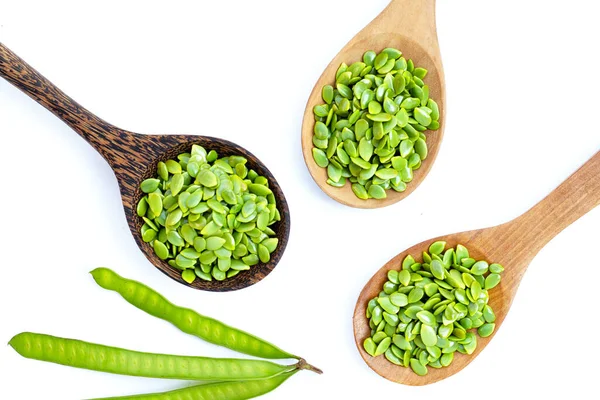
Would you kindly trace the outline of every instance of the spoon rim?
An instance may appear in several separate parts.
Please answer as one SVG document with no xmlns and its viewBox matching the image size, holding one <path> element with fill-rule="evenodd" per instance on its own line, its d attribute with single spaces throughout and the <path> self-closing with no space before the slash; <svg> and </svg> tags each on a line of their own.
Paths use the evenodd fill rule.
<svg viewBox="0 0 600 400">
<path fill-rule="evenodd" d="M 176 140 L 175 144 L 171 143 L 167 151 L 160 152 L 149 161 L 145 170 L 138 174 L 134 185 L 135 189 L 131 196 L 132 209 L 126 211 L 128 223 L 132 234 L 139 248 L 154 267 L 175 281 L 185 286 L 204 291 L 215 292 L 225 292 L 241 290 L 260 282 L 273 271 L 280 261 L 288 244 L 290 232 L 290 214 L 289 205 L 281 187 L 273 174 L 261 160 L 246 148 L 234 142 L 222 138 L 203 135 L 143 135 L 135 134 L 142 140 L 148 140 L 166 138 L 172 141 Z M 222 281 L 205 281 L 198 277 L 191 284 L 183 280 L 181 275 L 182 271 L 172 267 L 165 261 L 158 258 L 150 244 L 143 241 L 140 232 L 143 221 L 135 211 L 138 201 L 145 195 L 138 186 L 145 179 L 156 176 L 158 162 L 173 158 L 184 152 L 189 152 L 193 144 L 200 145 L 209 151 L 214 149 L 220 157 L 234 155 L 244 156 L 247 160 L 247 166 L 255 171 L 260 175 L 266 177 L 276 199 L 277 208 L 281 216 L 281 220 L 270 226 L 276 233 L 278 245 L 267 264 L 260 262 L 249 269 Z"/>
</svg>

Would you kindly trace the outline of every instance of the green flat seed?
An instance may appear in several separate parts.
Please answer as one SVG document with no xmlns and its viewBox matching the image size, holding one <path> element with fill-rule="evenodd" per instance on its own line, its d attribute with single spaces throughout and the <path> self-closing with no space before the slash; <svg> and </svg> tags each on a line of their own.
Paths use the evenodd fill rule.
<svg viewBox="0 0 600 400">
<path fill-rule="evenodd" d="M 161 196 L 159 194 L 152 192 L 154 193 L 149 193 L 147 199 L 147 203 L 149 207 L 151 212 L 157 217 L 161 214 L 163 208 L 163 204 Z"/>
<path fill-rule="evenodd" d="M 424 294 L 424 290 L 422 288 L 416 287 L 410 291 L 408 295 L 408 302 L 411 303 L 415 303 L 419 301 L 423 298 Z"/>
<path fill-rule="evenodd" d="M 388 54 L 389 59 L 397 59 L 402 56 L 402 52 L 394 48 L 387 48 L 382 51 L 382 53 Z"/>
<path fill-rule="evenodd" d="M 142 233 L 142 237 L 143 241 L 147 243 L 153 241 L 156 237 L 158 232 L 152 229 L 148 229 Z"/>
<path fill-rule="evenodd" d="M 437 104 L 434 100 L 430 99 L 427 102 L 427 107 L 432 111 L 430 115 L 433 121 L 438 121 L 440 117 L 439 108 Z"/>
<path fill-rule="evenodd" d="M 423 286 L 426 295 L 430 297 L 434 295 L 434 294 L 438 292 L 438 285 L 434 283 L 430 283 Z"/>
<path fill-rule="evenodd" d="M 420 363 L 419 360 L 415 359 L 416 358 L 411 358 L 410 361 L 410 366 L 414 373 L 420 376 L 424 376 L 427 375 L 427 367 Z"/>
<path fill-rule="evenodd" d="M 373 154 L 374 149 L 373 145 L 371 141 L 366 139 L 367 138 L 362 138 L 359 142 L 358 148 L 358 152 L 360 156 L 364 161 L 369 162 Z"/>
<path fill-rule="evenodd" d="M 393 335 L 392 339 L 394 344 L 395 345 L 399 348 L 406 351 L 409 351 L 413 349 L 413 347 L 409 341 L 402 335 Z"/>
<path fill-rule="evenodd" d="M 495 314 L 494 314 L 493 310 L 489 305 L 485 305 L 482 312 L 482 315 L 484 319 L 487 323 L 490 323 L 495 322 L 496 318 Z"/>
<path fill-rule="evenodd" d="M 403 293 L 395 292 L 396 293 L 392 293 L 389 297 L 389 301 L 393 304 L 392 305 L 399 307 L 403 307 L 407 305 L 408 303 L 408 297 L 404 294 Z"/>
<path fill-rule="evenodd" d="M 398 278 L 400 283 L 404 286 L 408 286 L 410 282 L 411 274 L 410 276 L 410 271 L 409 271 L 405 269 L 399 271 Z"/>
<path fill-rule="evenodd" d="M 153 243 L 153 248 L 155 253 L 161 260 L 165 260 L 167 259 L 169 255 L 169 251 L 166 245 L 163 243 L 157 240 L 156 239 Z"/>
<path fill-rule="evenodd" d="M 489 267 L 487 262 L 485 261 L 476 261 L 471 268 L 471 274 L 476 275 L 483 275 L 487 272 Z"/>
<path fill-rule="evenodd" d="M 493 323 L 486 323 L 479 327 L 477 332 L 480 337 L 484 338 L 488 337 L 494 332 L 495 328 L 495 324 Z"/>
<path fill-rule="evenodd" d="M 143 181 L 140 185 L 141 190 L 145 193 L 150 193 L 155 191 L 158 189 L 160 182 L 158 179 L 151 178 Z"/>
<path fill-rule="evenodd" d="M 387 53 L 382 52 L 376 56 L 373 62 L 373 67 L 378 70 L 384 66 L 387 62 L 389 57 Z"/>
<path fill-rule="evenodd" d="M 421 158 L 419 159 L 424 160 L 427 158 L 428 154 L 428 150 L 426 142 L 422 139 L 420 138 L 416 140 L 414 145 L 414 149 L 416 153 Z"/>
<path fill-rule="evenodd" d="M 489 270 L 491 273 L 500 274 L 504 271 L 504 267 L 502 265 L 495 263 L 494 263 L 490 265 Z"/>
<path fill-rule="evenodd" d="M 485 283 L 484 287 L 487 291 L 495 287 L 499 284 L 501 280 L 501 276 L 499 274 L 495 273 L 490 273 L 485 279 Z"/>
<path fill-rule="evenodd" d="M 417 318 L 424 324 L 432 326 L 436 326 L 436 318 L 431 312 L 427 311 L 423 310 L 425 311 L 421 311 L 416 314 Z"/>
<path fill-rule="evenodd" d="M 177 231 L 171 231 L 167 233 L 167 238 L 168 242 L 175 246 L 184 246 L 185 243 L 184 240 Z"/>
<path fill-rule="evenodd" d="M 182 276 L 183 280 L 190 284 L 193 283 L 196 278 L 196 275 L 194 271 L 195 270 L 187 269 L 182 272 Z"/>
<path fill-rule="evenodd" d="M 338 182 L 341 178 L 342 173 L 342 169 L 337 167 L 333 164 L 330 163 L 327 167 L 327 172 L 329 179 L 330 179 L 334 182 Z"/>
<path fill-rule="evenodd" d="M 369 198 L 369 196 L 366 190 L 362 185 L 356 183 L 351 185 L 352 190 L 356 196 L 357 197 L 361 199 L 365 200 Z"/>
<path fill-rule="evenodd" d="M 216 151 L 212 150 L 210 151 L 209 151 L 206 157 L 206 160 L 209 162 L 213 162 L 218 158 L 218 154 Z"/>
<path fill-rule="evenodd" d="M 442 263 L 438 260 L 432 260 L 430 266 L 431 272 L 435 278 L 442 280 L 445 279 L 446 273 L 446 271 Z"/>
<path fill-rule="evenodd" d="M 161 161 L 157 163 L 157 173 L 159 176 L 163 181 L 167 181 L 168 179 L 169 172 L 167 167 L 165 163 Z"/>
<path fill-rule="evenodd" d="M 211 236 L 206 239 L 206 249 L 210 251 L 212 251 L 222 248 L 225 243 L 225 239 L 221 238 L 222 237 Z"/>
<path fill-rule="evenodd" d="M 398 271 L 394 270 L 389 270 L 387 274 L 388 280 L 394 284 L 396 284 L 397 285 L 399 283 L 398 278 Z"/>
<path fill-rule="evenodd" d="M 317 148 L 313 148 L 312 151 L 313 158 L 315 162 L 319 167 L 324 168 L 328 166 L 329 162 L 328 158 L 323 150 Z"/>
<path fill-rule="evenodd" d="M 391 314 L 397 314 L 399 311 L 399 306 L 394 305 L 388 297 L 382 297 L 384 298 L 379 297 L 377 301 L 383 310 Z"/>
<path fill-rule="evenodd" d="M 454 355 L 454 353 L 445 353 L 447 354 L 443 354 L 440 359 L 440 362 L 442 366 L 447 367 L 452 363 Z"/>
<path fill-rule="evenodd" d="M 218 184 L 218 178 L 212 171 L 205 169 L 199 172 L 196 178 L 196 182 L 197 182 L 202 185 L 209 188 L 213 188 L 217 186 Z"/>
<path fill-rule="evenodd" d="M 385 358 L 393 364 L 401 366 L 402 364 L 402 362 L 400 358 L 394 354 L 391 347 L 384 353 Z"/>
<path fill-rule="evenodd" d="M 369 169 L 371 168 L 371 164 L 361 158 L 355 157 L 351 157 L 351 161 L 358 166 L 363 169 Z"/>
<path fill-rule="evenodd" d="M 212 198 L 207 201 L 207 203 L 208 207 L 217 213 L 221 214 L 225 214 L 226 210 L 224 206 L 217 200 L 213 198 Z"/>
<path fill-rule="evenodd" d="M 201 231 L 201 235 L 206 236 L 204 237 L 213 236 L 220 232 L 220 227 L 214 221 L 210 221 Z"/>
<path fill-rule="evenodd" d="M 392 120 L 392 115 L 391 115 L 387 113 L 383 113 L 379 112 L 380 113 L 372 114 L 370 113 L 366 115 L 367 118 L 372 121 L 377 122 L 387 122 Z M 370 102 L 372 103 L 370 104 L 374 103 L 376 102 Z"/>
<path fill-rule="evenodd" d="M 471 268 L 476 262 L 476 260 L 472 258 L 468 257 L 463 259 L 462 258 L 461 265 L 466 268 Z"/>
<path fill-rule="evenodd" d="M 382 112 L 382 105 L 378 102 L 375 100 L 373 100 L 368 103 L 368 109 L 369 115 L 372 117 L 369 119 L 373 120 L 372 118 L 376 115 Z"/>
<path fill-rule="evenodd" d="M 181 268 L 191 268 L 196 264 L 196 260 L 190 259 L 187 258 L 180 254 L 175 258 L 175 260 L 176 264 Z"/>
<path fill-rule="evenodd" d="M 269 251 L 264 245 L 260 244 L 258 246 L 258 254 L 259 258 L 262 263 L 268 263 L 270 260 L 270 255 Z"/>
<path fill-rule="evenodd" d="M 248 185 L 248 188 L 250 192 L 259 196 L 266 196 L 273 193 L 269 188 L 263 185 L 254 183 Z"/>
<path fill-rule="evenodd" d="M 261 244 L 265 246 L 269 252 L 269 253 L 273 253 L 277 247 L 278 243 L 278 239 L 276 238 L 269 238 L 262 241 Z"/>
<path fill-rule="evenodd" d="M 182 172 L 182 168 L 180 164 L 177 161 L 173 160 L 166 160 L 165 164 L 169 173 L 172 174 L 181 174 Z"/>
<path fill-rule="evenodd" d="M 402 265 L 402 269 L 405 270 L 409 269 L 415 262 L 414 258 L 409 253 L 404 259 Z"/>
<path fill-rule="evenodd" d="M 385 65 L 378 69 L 378 73 L 381 74 L 386 74 L 388 73 L 394 68 L 395 64 L 395 60 L 391 59 L 388 59 L 387 63 Z"/>
<path fill-rule="evenodd" d="M 383 169 L 378 169 L 375 174 L 378 177 L 385 180 L 392 179 L 398 176 L 398 171 L 392 168 L 381 168 Z"/>
<path fill-rule="evenodd" d="M 202 252 L 199 259 L 200 263 L 203 264 L 209 265 L 213 263 L 217 258 L 213 251 L 207 251 L 209 250 Z"/>
<path fill-rule="evenodd" d="M 182 250 L 180 254 L 184 257 L 189 259 L 192 260 L 198 259 L 200 257 L 200 253 L 191 248 L 187 248 L 183 250 Z"/>
<path fill-rule="evenodd" d="M 420 124 L 424 126 L 429 126 L 430 125 L 432 121 L 431 117 L 429 113 L 425 111 L 423 107 L 416 107 L 413 112 L 414 117 L 417 121 Z"/>
<path fill-rule="evenodd" d="M 442 253 L 444 251 L 446 244 L 446 242 L 444 241 L 437 241 L 433 243 L 432 243 L 429 248 L 429 253 L 438 255 Z"/>
<path fill-rule="evenodd" d="M 470 295 L 471 295 L 473 299 L 478 299 L 482 289 L 480 284 L 478 281 L 474 281 L 471 286 L 470 289 Z"/>
<path fill-rule="evenodd" d="M 145 216 L 148 210 L 148 205 L 147 198 L 145 197 L 143 197 L 138 203 L 136 210 L 136 212 L 139 217 L 141 217 Z"/>
<path fill-rule="evenodd" d="M 182 237 L 188 244 L 193 245 L 194 241 L 197 237 L 197 233 L 195 229 L 188 224 L 184 224 L 180 229 L 180 234 Z"/>
<path fill-rule="evenodd" d="M 376 199 L 384 199 L 388 196 L 387 195 L 384 188 L 379 185 L 374 184 L 369 187 L 368 192 L 369 196 Z"/>
<path fill-rule="evenodd" d="M 363 347 L 368 354 L 372 356 L 375 356 L 375 352 L 377 347 L 377 345 L 373 340 L 373 339 L 369 337 L 363 343 Z"/>
<path fill-rule="evenodd" d="M 169 186 L 172 196 L 177 196 L 182 189 L 184 184 L 185 179 L 183 175 L 178 173 L 172 176 Z"/>
<path fill-rule="evenodd" d="M 334 96 L 334 90 L 332 86 L 330 85 L 325 85 L 322 90 L 322 98 L 325 103 L 330 104 L 333 102 Z"/>
<path fill-rule="evenodd" d="M 399 324 L 399 319 L 397 315 L 396 314 L 392 314 L 385 312 L 383 314 L 384 319 L 386 322 L 388 326 L 395 327 Z"/>
<path fill-rule="evenodd" d="M 201 237 L 196 237 L 193 242 L 193 246 L 196 251 L 200 253 L 203 252 L 206 248 L 206 239 L 205 239 Z"/>
<path fill-rule="evenodd" d="M 387 351 L 391 344 L 391 338 L 389 337 L 384 338 L 386 339 L 381 340 L 377 346 L 374 355 L 376 357 L 380 355 L 385 353 Z"/>
</svg>

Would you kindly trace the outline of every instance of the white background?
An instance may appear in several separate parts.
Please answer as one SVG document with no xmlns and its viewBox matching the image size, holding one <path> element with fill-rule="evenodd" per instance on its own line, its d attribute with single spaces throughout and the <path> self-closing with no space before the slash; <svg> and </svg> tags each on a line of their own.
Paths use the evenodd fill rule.
<svg viewBox="0 0 600 400">
<path fill-rule="evenodd" d="M 323 368 L 325 375 L 301 373 L 264 399 L 465 398 L 503 399 L 516 396 L 597 398 L 599 320 L 597 302 L 598 240 L 600 236 L 600 208 L 570 226 L 537 255 L 525 277 L 508 318 L 488 348 L 461 373 L 437 384 L 418 388 L 398 385 L 381 378 L 365 365 L 354 346 L 351 318 L 356 298 L 369 277 L 386 261 L 405 248 L 436 235 L 495 225 L 516 217 L 535 204 L 600 149 L 598 118 L 600 82 L 598 50 L 600 3 L 591 1 L 512 0 L 494 1 L 467 0 L 439 1 L 436 18 L 447 81 L 448 109 L 445 139 L 435 166 L 421 187 L 402 203 L 374 211 L 350 209 L 329 199 L 313 182 L 302 160 L 299 134 L 305 102 L 318 76 L 338 50 L 388 4 L 388 0 L 220 1 L 0 1 L 0 40 L 70 95 L 103 118 L 123 128 L 146 133 L 192 133 L 218 136 L 240 143 L 261 158 L 279 180 L 291 206 L 292 228 L 289 246 L 277 269 L 265 280 L 240 292 L 221 294 L 201 292 L 183 287 L 153 268 L 137 248 L 127 228 L 115 178 L 105 161 L 67 126 L 8 83 L 0 79 L 0 191 L 1 213 L 0 344 L 22 331 L 34 331 L 147 351 L 216 356 L 236 356 L 232 352 L 209 345 L 141 312 L 95 285 L 87 271 L 99 266 L 111 267 L 124 276 L 144 281 L 175 302 L 257 334 Z M 9 346 L 0 345 L 0 399 L 75 399 L 166 390 L 181 386 L 179 382 L 126 377 L 73 369 L 21 358 Z"/>
</svg>

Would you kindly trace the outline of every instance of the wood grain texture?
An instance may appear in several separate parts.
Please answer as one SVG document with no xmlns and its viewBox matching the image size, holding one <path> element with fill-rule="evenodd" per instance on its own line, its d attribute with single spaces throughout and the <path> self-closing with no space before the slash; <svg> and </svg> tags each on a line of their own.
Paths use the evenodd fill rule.
<svg viewBox="0 0 600 400">
<path fill-rule="evenodd" d="M 284 252 L 289 238 L 290 222 L 289 207 L 279 184 L 267 167 L 255 156 L 243 147 L 223 139 L 205 136 L 173 135 L 143 135 L 120 129 L 104 121 L 88 111 L 69 97 L 0 42 L 0 76 L 24 92 L 70 126 L 101 154 L 112 168 L 119 184 L 125 213 L 129 227 L 136 242 L 149 261 L 165 274 L 184 285 L 207 291 L 229 291 L 241 289 L 262 280 L 275 268 Z M 272 226 L 279 239 L 279 244 L 269 263 L 256 265 L 250 269 L 222 282 L 208 282 L 198 279 L 190 285 L 181 278 L 181 272 L 171 267 L 156 256 L 150 245 L 142 241 L 140 231 L 143 222 L 135 212 L 137 203 L 143 194 L 138 187 L 144 179 L 155 176 L 157 163 L 175 157 L 181 153 L 190 151 L 192 144 L 198 144 L 209 150 L 216 150 L 220 156 L 241 155 L 248 159 L 248 167 L 266 177 L 275 196 L 282 220 Z"/>
<path fill-rule="evenodd" d="M 495 227 L 442 236 L 422 242 L 404 251 L 385 264 L 369 281 L 361 292 L 354 312 L 353 321 L 356 344 L 362 357 L 375 372 L 392 381 L 409 385 L 425 385 L 439 381 L 457 373 L 469 364 L 489 343 L 501 326 L 509 310 L 522 278 L 528 266 L 536 255 L 550 240 L 576 220 L 600 204 L 600 153 L 598 153 L 549 195 L 526 213 L 512 221 Z M 401 269 L 401 264 L 406 255 L 411 254 L 420 261 L 422 252 L 427 250 L 432 241 L 445 240 L 449 246 L 464 245 L 468 248 L 472 257 L 502 264 L 505 268 L 500 285 L 490 291 L 490 304 L 496 314 L 496 328 L 494 334 L 487 338 L 478 338 L 478 347 L 471 356 L 455 353 L 454 361 L 449 367 L 440 369 L 429 368 L 429 374 L 420 378 L 409 369 L 393 365 L 382 356 L 373 358 L 364 351 L 362 343 L 371 334 L 365 314 L 368 301 L 377 296 L 387 278 L 387 271 L 391 269 Z"/>
<path fill-rule="evenodd" d="M 392 0 L 386 9 L 348 43 L 329 64 L 317 82 L 308 100 L 304 115 L 301 136 L 301 143 L 304 159 L 312 178 L 325 193 L 338 202 L 352 207 L 369 209 L 383 207 L 396 203 L 411 194 L 422 182 L 430 170 L 437 156 L 445 128 L 446 100 L 445 81 L 435 22 L 435 0 Z M 425 67 L 429 72 L 424 81 L 430 88 L 430 96 L 438 103 L 440 111 L 440 128 L 435 131 L 427 131 L 428 156 L 419 169 L 415 171 L 413 181 L 407 184 L 407 189 L 401 193 L 388 189 L 386 199 L 378 200 L 374 199 L 362 200 L 356 197 L 352 191 L 349 183 L 342 188 L 336 188 L 327 184 L 327 171 L 316 164 L 312 156 L 312 140 L 315 121 L 313 111 L 315 105 L 322 104 L 321 91 L 323 86 L 335 83 L 335 74 L 341 62 L 351 63 L 361 60 L 365 51 L 370 50 L 378 52 L 387 47 L 393 47 L 399 49 L 407 59 L 412 59 L 416 66 Z"/>
</svg>

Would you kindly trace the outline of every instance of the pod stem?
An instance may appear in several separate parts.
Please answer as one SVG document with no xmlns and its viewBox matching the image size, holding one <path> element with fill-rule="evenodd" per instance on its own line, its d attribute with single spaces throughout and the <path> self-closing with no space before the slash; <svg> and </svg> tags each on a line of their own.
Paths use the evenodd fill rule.
<svg viewBox="0 0 600 400">
<path fill-rule="evenodd" d="M 323 374 L 322 370 L 307 363 L 305 359 L 301 358 L 300 358 L 296 366 L 298 370 L 308 370 L 314 372 L 318 374 Z"/>
</svg>

